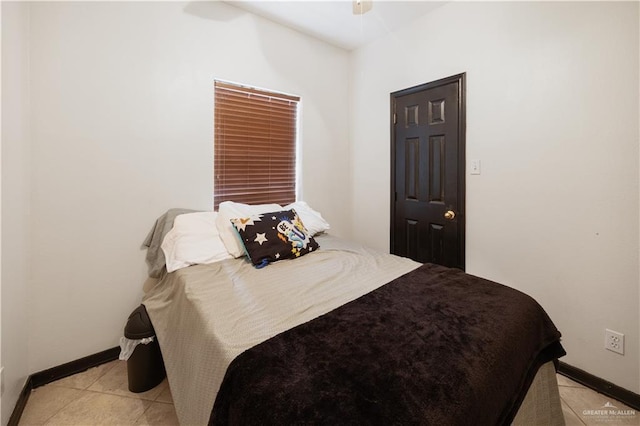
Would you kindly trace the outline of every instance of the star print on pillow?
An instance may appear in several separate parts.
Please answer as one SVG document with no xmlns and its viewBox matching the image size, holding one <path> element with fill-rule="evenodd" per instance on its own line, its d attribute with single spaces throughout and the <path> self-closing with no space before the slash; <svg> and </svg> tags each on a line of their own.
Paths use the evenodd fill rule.
<svg viewBox="0 0 640 426">
<path fill-rule="evenodd" d="M 245 218 L 230 219 L 233 225 L 243 243 L 246 252 L 253 265 L 259 268 L 265 266 L 269 263 L 285 259 L 296 258 L 318 249 L 319 245 L 306 229 L 294 209 L 267 213 Z"/>
<path fill-rule="evenodd" d="M 257 233 L 254 241 L 262 245 L 263 243 L 268 241 L 265 235 L 267 234 L 265 233 Z"/>
</svg>

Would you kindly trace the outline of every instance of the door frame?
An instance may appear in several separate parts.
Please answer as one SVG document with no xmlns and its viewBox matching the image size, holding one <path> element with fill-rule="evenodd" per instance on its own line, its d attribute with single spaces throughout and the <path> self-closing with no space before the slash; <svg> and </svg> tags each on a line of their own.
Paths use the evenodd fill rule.
<svg viewBox="0 0 640 426">
<path fill-rule="evenodd" d="M 457 82 L 459 87 L 457 107 L 459 120 L 458 127 L 458 198 L 459 202 L 457 214 L 459 229 L 459 235 L 458 248 L 461 261 L 461 269 L 465 270 L 466 258 L 465 254 L 466 204 L 466 72 L 394 92 L 390 94 L 391 169 L 390 202 L 390 252 L 393 252 L 395 237 L 394 233 L 396 190 L 395 180 L 396 164 L 396 142 L 395 138 L 396 104 L 396 98 L 433 88 Z"/>
</svg>

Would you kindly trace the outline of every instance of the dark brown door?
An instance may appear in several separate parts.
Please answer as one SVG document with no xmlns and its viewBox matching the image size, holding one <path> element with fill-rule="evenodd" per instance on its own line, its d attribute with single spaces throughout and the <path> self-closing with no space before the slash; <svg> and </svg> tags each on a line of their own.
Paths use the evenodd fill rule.
<svg viewBox="0 0 640 426">
<path fill-rule="evenodd" d="M 465 73 L 397 92 L 391 94 L 392 119 L 391 186 L 391 253 L 409 257 L 420 262 L 429 262 L 464 269 L 464 241 L 465 217 L 464 210 L 465 188 L 465 107 L 464 90 Z"/>
</svg>

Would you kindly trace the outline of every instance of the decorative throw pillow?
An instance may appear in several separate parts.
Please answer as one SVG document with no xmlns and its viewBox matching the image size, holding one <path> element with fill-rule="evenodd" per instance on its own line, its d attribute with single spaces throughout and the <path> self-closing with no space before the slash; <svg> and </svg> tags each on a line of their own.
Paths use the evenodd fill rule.
<svg viewBox="0 0 640 426">
<path fill-rule="evenodd" d="M 229 201 L 225 201 L 219 205 L 216 223 L 220 236 L 226 248 L 231 255 L 236 258 L 243 256 L 245 252 L 244 248 L 230 220 L 236 218 L 247 217 L 268 212 L 283 210 L 282 206 L 278 204 L 269 204 L 251 205 Z"/>
<path fill-rule="evenodd" d="M 258 268 L 265 267 L 268 263 L 284 259 L 299 257 L 319 248 L 318 243 L 309 234 L 295 210 L 288 210 L 259 214 L 250 217 L 231 219 L 231 222 L 237 231 L 243 243 L 248 256 L 252 263 Z"/>
</svg>

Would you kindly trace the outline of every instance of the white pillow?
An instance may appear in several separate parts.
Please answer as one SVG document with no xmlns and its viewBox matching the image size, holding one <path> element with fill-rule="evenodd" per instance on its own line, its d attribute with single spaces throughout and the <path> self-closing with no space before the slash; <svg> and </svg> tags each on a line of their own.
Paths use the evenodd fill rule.
<svg viewBox="0 0 640 426">
<path fill-rule="evenodd" d="M 216 224 L 217 212 L 199 212 L 177 215 L 174 221 L 173 228 L 166 234 L 161 246 L 166 259 L 166 267 L 168 272 L 196 264 L 207 264 L 231 258 L 219 235 Z"/>
<path fill-rule="evenodd" d="M 284 210 L 294 209 L 310 235 L 313 236 L 321 232 L 329 230 L 330 226 L 318 211 L 313 210 L 305 201 L 297 201 L 284 207 Z"/>
<path fill-rule="evenodd" d="M 271 204 L 249 205 L 230 201 L 226 201 L 219 204 L 218 215 L 216 221 L 217 228 L 221 238 L 229 254 L 235 258 L 245 255 L 244 246 L 237 232 L 231 223 L 231 219 L 242 218 L 264 213 L 279 211 L 284 209 L 278 204 Z"/>
</svg>

